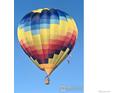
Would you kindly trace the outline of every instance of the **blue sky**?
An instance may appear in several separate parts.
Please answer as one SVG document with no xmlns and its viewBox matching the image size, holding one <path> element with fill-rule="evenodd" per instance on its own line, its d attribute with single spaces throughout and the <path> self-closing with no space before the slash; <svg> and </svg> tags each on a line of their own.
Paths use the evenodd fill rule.
<svg viewBox="0 0 124 93">
<path fill-rule="evenodd" d="M 15 0 L 15 32 L 14 36 L 15 56 L 14 60 L 15 59 L 14 65 L 15 71 L 14 69 L 15 75 L 15 93 L 57 93 L 61 93 L 62 91 L 59 89 L 63 86 L 67 88 L 67 90 L 63 92 L 65 93 L 83 93 L 80 89 L 82 86 L 83 88 L 83 0 Z M 70 64 L 67 63 L 67 59 L 66 58 L 60 66 L 53 72 L 50 78 L 51 82 L 50 85 L 46 86 L 44 83 L 44 81 L 45 73 L 37 68 L 31 61 L 25 53 L 24 53 L 19 44 L 17 36 L 17 27 L 19 22 L 23 16 L 32 10 L 37 9 L 39 8 L 56 8 L 66 12 L 73 17 L 77 24 L 77 25 L 79 32 L 77 41 L 74 48 L 71 53 L 72 57 L 69 58 L 71 62 Z"/>
</svg>

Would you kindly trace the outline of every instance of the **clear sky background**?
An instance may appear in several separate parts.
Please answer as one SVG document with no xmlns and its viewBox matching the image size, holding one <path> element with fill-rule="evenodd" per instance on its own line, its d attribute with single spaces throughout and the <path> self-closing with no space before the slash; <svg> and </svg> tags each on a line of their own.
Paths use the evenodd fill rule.
<svg viewBox="0 0 124 93">
<path fill-rule="evenodd" d="M 15 71 L 14 69 L 15 75 L 15 93 L 62 93 L 83 93 L 83 91 L 81 91 L 81 86 L 83 90 L 83 0 L 15 0 L 15 32 L 14 36 L 15 56 L 15 60 L 14 65 Z M 66 12 L 67 13 L 73 17 L 77 24 L 77 25 L 79 32 L 77 41 L 74 48 L 71 53 L 72 57 L 69 57 L 69 58 L 71 62 L 69 65 L 67 62 L 67 58 L 64 60 L 62 64 L 58 66 L 58 67 L 52 74 L 50 78 L 50 85 L 46 86 L 44 83 L 44 81 L 45 73 L 35 66 L 28 57 L 23 51 L 20 46 L 18 41 L 17 34 L 17 27 L 19 22 L 23 16 L 32 10 L 37 9 L 39 8 L 56 8 Z M 66 87 L 67 90 L 65 91 L 61 91 L 63 86 Z"/>
</svg>

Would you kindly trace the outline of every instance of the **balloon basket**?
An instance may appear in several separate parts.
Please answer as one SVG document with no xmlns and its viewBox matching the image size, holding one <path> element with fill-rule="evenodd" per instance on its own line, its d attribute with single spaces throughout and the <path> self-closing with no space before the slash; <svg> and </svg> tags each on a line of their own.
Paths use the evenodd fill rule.
<svg viewBox="0 0 124 93">
<path fill-rule="evenodd" d="M 45 84 L 48 85 L 49 85 L 50 81 L 48 76 L 47 76 L 44 81 Z"/>
</svg>

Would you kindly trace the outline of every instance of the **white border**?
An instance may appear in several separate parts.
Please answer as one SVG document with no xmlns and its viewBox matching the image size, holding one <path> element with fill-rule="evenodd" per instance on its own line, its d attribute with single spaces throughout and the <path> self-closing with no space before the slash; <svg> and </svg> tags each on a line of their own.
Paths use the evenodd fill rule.
<svg viewBox="0 0 124 93">
<path fill-rule="evenodd" d="M 0 0 L 0 93 L 14 93 L 14 0 Z"/>
<path fill-rule="evenodd" d="M 84 0 L 84 83 L 84 93 L 124 93 L 124 0 Z"/>
</svg>

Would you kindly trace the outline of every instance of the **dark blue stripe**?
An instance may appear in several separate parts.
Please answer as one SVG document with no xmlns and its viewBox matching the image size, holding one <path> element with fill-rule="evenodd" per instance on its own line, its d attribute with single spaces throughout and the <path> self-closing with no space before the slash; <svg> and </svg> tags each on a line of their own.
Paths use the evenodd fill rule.
<svg viewBox="0 0 124 93">
<path fill-rule="evenodd" d="M 50 9 L 50 18 L 53 19 L 58 19 L 59 21 L 59 16 L 56 10 L 54 9 Z"/>
<path fill-rule="evenodd" d="M 32 15 L 31 22 L 31 26 L 35 25 L 39 25 L 40 23 L 40 14 L 39 13 L 35 13 Z"/>
<path fill-rule="evenodd" d="M 24 16 L 20 22 L 20 25 L 24 24 L 22 25 L 26 26 L 29 26 L 31 23 L 31 16 L 35 13 L 31 12 L 29 13 L 25 16 Z"/>
<path fill-rule="evenodd" d="M 31 24 L 31 29 L 33 36 L 35 34 L 39 34 L 40 30 L 40 13 L 35 13 L 32 15 Z"/>
</svg>

